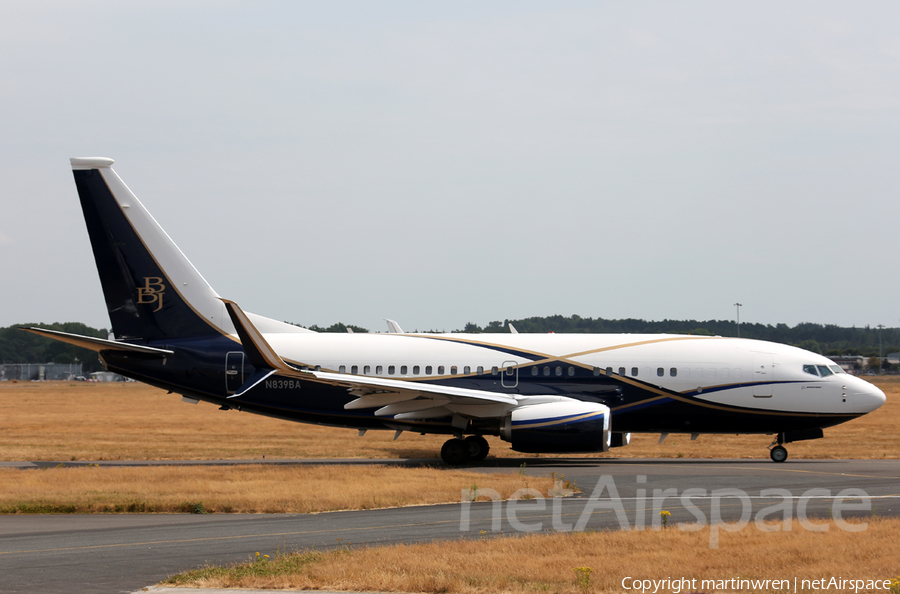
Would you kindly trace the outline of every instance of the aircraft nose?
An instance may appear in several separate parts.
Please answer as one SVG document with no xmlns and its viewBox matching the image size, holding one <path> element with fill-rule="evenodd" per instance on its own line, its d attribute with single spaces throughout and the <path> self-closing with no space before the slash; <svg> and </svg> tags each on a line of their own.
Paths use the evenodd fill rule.
<svg viewBox="0 0 900 594">
<path fill-rule="evenodd" d="M 876 386 L 868 382 L 858 378 L 854 378 L 853 386 L 847 386 L 851 389 L 852 397 L 852 401 L 860 407 L 865 412 L 872 412 L 886 403 L 886 396 L 884 392 Z"/>
</svg>

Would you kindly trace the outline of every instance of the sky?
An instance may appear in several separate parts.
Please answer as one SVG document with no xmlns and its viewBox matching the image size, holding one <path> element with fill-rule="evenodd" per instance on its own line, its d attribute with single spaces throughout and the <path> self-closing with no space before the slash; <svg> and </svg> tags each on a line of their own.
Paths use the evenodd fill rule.
<svg viewBox="0 0 900 594">
<path fill-rule="evenodd" d="M 218 293 L 252 312 L 301 325 L 346 323 L 381 331 L 390 317 L 407 330 L 457 330 L 467 323 L 552 315 L 647 319 L 734 319 L 739 302 L 741 322 L 900 326 L 900 276 L 896 271 L 900 201 L 900 4 L 889 2 L 452 2 L 5 1 L 0 4 L 0 146 L 5 174 L 0 191 L 0 324 L 77 321 L 96 327 L 110 326 L 67 158 L 79 155 L 115 158 L 114 168 Z"/>
</svg>

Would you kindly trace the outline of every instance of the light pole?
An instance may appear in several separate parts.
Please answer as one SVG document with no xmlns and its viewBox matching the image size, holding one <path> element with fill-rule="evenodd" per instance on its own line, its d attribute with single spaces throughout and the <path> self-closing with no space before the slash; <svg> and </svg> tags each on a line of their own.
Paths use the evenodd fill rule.
<svg viewBox="0 0 900 594">
<path fill-rule="evenodd" d="M 740 307 L 743 305 L 740 303 L 736 303 L 733 305 L 735 305 L 737 313 L 737 336 L 739 339 L 740 335 Z"/>
</svg>

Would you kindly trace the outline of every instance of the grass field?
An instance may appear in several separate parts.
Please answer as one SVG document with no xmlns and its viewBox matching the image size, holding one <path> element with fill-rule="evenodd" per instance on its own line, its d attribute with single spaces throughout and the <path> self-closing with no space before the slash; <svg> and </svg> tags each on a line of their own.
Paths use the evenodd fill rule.
<svg viewBox="0 0 900 594">
<path fill-rule="evenodd" d="M 513 472 L 488 474 L 446 468 L 399 468 L 376 465 L 359 467 L 339 465 L 321 466 L 273 466 L 252 465 L 237 467 L 133 467 L 119 468 L 99 467 L 53 468 L 37 470 L 0 469 L 0 513 L 306 513 L 353 509 L 369 509 L 453 502 L 460 502 L 463 489 L 487 487 L 496 490 L 506 499 L 519 488 L 534 488 L 546 494 L 554 485 L 553 477 L 530 477 Z"/>
<path fill-rule="evenodd" d="M 198 587 L 313 589 L 391 592 L 446 592 L 472 594 L 495 592 L 530 594 L 537 592 L 579 593 L 584 592 L 640 592 L 632 588 L 635 580 L 690 579 L 690 587 L 678 590 L 664 586 L 658 592 L 804 592 L 823 591 L 846 592 L 848 588 L 804 587 L 802 580 L 838 579 L 892 580 L 887 589 L 862 586 L 858 591 L 899 594 L 900 519 L 871 519 L 863 532 L 842 532 L 832 523 L 826 532 L 809 532 L 795 526 L 791 531 L 763 532 L 753 525 L 721 536 L 718 549 L 709 549 L 709 527 L 692 533 L 671 528 L 659 531 L 567 533 L 366 548 L 345 547 L 332 551 L 308 551 L 280 556 L 276 551 L 248 552 L 249 562 L 226 567 L 211 567 L 174 576 L 161 585 Z M 703 580 L 735 580 L 788 580 L 788 587 L 757 587 L 703 584 Z"/>
<path fill-rule="evenodd" d="M 192 405 L 181 402 L 180 396 L 138 383 L 99 384 L 71 382 L 14 383 L 0 382 L 0 459 L 58 461 L 204 459 L 315 458 L 437 458 L 446 436 L 404 434 L 395 442 L 391 431 L 370 431 L 361 439 L 355 430 L 292 423 L 235 411 L 222 411 L 206 402 Z M 789 444 L 790 458 L 900 458 L 900 377 L 876 378 L 872 381 L 886 392 L 888 399 L 884 407 L 859 419 L 825 430 L 825 439 Z M 694 442 L 686 435 L 670 435 L 663 444 L 657 445 L 659 434 L 633 435 L 632 444 L 594 457 L 636 458 L 651 457 L 722 458 L 766 458 L 771 436 L 702 435 Z M 511 451 L 508 444 L 490 436 L 491 456 L 537 457 Z"/>
</svg>

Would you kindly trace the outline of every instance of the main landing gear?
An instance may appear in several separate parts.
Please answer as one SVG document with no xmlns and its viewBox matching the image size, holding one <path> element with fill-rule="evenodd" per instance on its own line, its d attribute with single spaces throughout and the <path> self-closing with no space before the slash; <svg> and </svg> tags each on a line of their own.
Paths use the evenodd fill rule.
<svg viewBox="0 0 900 594">
<path fill-rule="evenodd" d="M 464 464 L 468 462 L 478 462 L 485 459 L 489 452 L 489 445 L 486 439 L 480 436 L 469 436 L 464 439 L 456 438 L 451 439 L 444 443 L 441 449 L 441 457 L 447 464 L 452 466 Z"/>
</svg>

